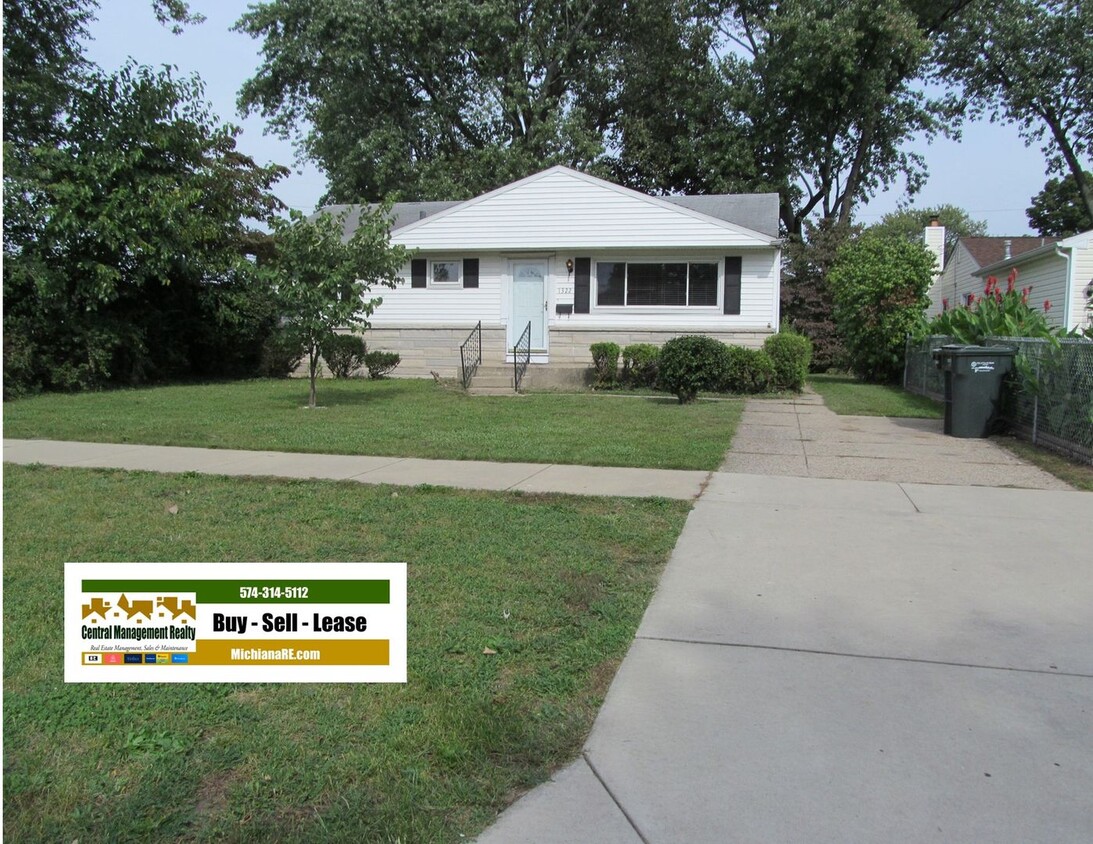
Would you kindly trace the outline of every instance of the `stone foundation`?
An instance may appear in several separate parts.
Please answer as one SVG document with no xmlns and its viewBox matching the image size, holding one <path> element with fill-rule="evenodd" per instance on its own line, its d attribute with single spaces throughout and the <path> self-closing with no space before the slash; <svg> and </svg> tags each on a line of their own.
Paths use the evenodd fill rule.
<svg viewBox="0 0 1093 844">
<path fill-rule="evenodd" d="M 587 379 L 583 372 L 591 366 L 590 346 L 597 342 L 616 342 L 621 348 L 634 343 L 648 343 L 661 346 L 670 339 L 687 334 L 702 334 L 732 345 L 758 348 L 773 331 L 763 328 L 728 331 L 711 331 L 694 328 L 661 329 L 647 330 L 603 328 L 572 328 L 568 326 L 552 326 L 549 330 L 549 364 L 531 363 L 528 378 L 534 371 L 577 370 L 580 374 L 540 377 L 543 386 L 567 386 L 582 383 Z M 400 364 L 390 377 L 427 378 L 433 371 L 443 378 L 460 378 L 460 348 L 472 330 L 468 327 L 450 328 L 443 327 L 409 326 L 396 328 L 371 328 L 364 334 L 369 350 L 397 351 L 401 358 Z M 499 325 L 482 328 L 482 357 L 484 366 L 504 364 L 508 352 L 505 327 Z M 306 374 L 304 365 L 296 374 Z"/>
</svg>

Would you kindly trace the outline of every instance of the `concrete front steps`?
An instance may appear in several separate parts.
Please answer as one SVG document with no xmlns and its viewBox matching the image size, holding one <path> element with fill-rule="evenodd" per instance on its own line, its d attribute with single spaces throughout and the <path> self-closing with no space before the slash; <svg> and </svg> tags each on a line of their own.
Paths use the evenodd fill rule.
<svg viewBox="0 0 1093 844">
<path fill-rule="evenodd" d="M 566 391 L 579 390 L 588 386 L 591 381 L 591 369 L 587 367 L 573 367 L 537 364 L 532 363 L 527 369 L 521 383 L 521 390 L 546 391 Z M 512 363 L 502 364 L 480 365 L 467 392 L 472 395 L 516 395 L 513 386 L 514 372 Z"/>
<path fill-rule="evenodd" d="M 514 371 L 512 365 L 496 365 L 492 366 L 480 365 L 472 379 L 468 394 L 478 396 L 519 395 L 514 389 Z"/>
</svg>

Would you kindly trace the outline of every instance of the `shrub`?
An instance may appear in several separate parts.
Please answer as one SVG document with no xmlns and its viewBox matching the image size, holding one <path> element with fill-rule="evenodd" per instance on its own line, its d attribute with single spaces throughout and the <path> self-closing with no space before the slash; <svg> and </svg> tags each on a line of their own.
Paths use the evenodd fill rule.
<svg viewBox="0 0 1093 844">
<path fill-rule="evenodd" d="M 828 277 L 834 299 L 836 324 L 847 348 L 851 369 L 867 382 L 894 383 L 902 372 L 906 337 L 921 323 L 921 314 L 929 303 L 927 292 L 931 283 L 935 259 L 922 244 L 867 232 L 858 239 L 843 246 Z"/>
<path fill-rule="evenodd" d="M 812 345 L 808 338 L 793 331 L 784 325 L 780 332 L 767 338 L 762 349 L 770 356 L 774 369 L 773 385 L 775 389 L 801 392 L 808 373 L 812 354 Z"/>
<path fill-rule="evenodd" d="M 635 387 L 655 387 L 657 380 L 660 349 L 656 345 L 645 343 L 627 345 L 622 351 L 623 367 L 623 379 L 626 384 Z"/>
<path fill-rule="evenodd" d="M 788 238 L 784 247 L 785 260 L 780 295 L 782 317 L 793 329 L 809 338 L 813 346 L 812 371 L 825 372 L 832 368 L 845 368 L 847 364 L 845 347 L 837 331 L 834 316 L 834 302 L 828 283 L 828 275 L 841 246 L 860 231 L 859 227 L 822 220 L 815 224 L 805 223 L 806 240 L 798 236 Z"/>
<path fill-rule="evenodd" d="M 401 361 L 400 357 L 397 353 L 380 351 L 368 352 L 365 356 L 365 365 L 369 373 L 369 377 L 373 379 L 381 379 L 385 377 L 398 366 Z"/>
<path fill-rule="evenodd" d="M 618 344 L 611 342 L 601 342 L 592 344 L 590 348 L 596 376 L 596 387 L 611 386 L 616 383 L 618 363 L 620 352 Z"/>
<path fill-rule="evenodd" d="M 724 371 L 719 387 L 722 391 L 747 394 L 768 391 L 775 379 L 775 363 L 765 351 L 738 346 L 728 346 Z"/>
<path fill-rule="evenodd" d="M 299 334 L 289 329 L 282 328 L 274 331 L 267 337 L 263 345 L 260 363 L 260 371 L 263 376 L 274 378 L 287 378 L 295 372 L 303 358 L 305 351 L 303 341 Z"/>
<path fill-rule="evenodd" d="M 703 336 L 689 335 L 670 339 L 661 350 L 659 358 L 659 382 L 669 391 L 675 394 L 681 404 L 693 401 L 700 390 L 719 390 L 723 382 L 728 364 L 728 347 L 715 339 Z"/>
<path fill-rule="evenodd" d="M 367 350 L 365 341 L 360 336 L 351 334 L 332 334 L 323 343 L 321 347 L 321 354 L 332 375 L 336 378 L 348 378 L 359 371 L 365 364 Z"/>
</svg>

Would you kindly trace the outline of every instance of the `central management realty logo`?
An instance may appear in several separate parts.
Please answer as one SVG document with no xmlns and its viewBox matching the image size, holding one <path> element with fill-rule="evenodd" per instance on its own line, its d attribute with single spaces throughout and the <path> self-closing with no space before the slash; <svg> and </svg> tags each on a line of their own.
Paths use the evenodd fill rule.
<svg viewBox="0 0 1093 844">
<path fill-rule="evenodd" d="M 195 593 L 170 594 L 131 592 L 105 592 L 101 593 L 83 593 L 81 639 L 84 644 L 84 664 L 108 664 L 113 662 L 98 658 L 99 654 L 127 651 L 156 652 L 191 652 L 195 650 L 197 613 Z M 156 664 L 155 658 L 144 662 Z"/>
</svg>

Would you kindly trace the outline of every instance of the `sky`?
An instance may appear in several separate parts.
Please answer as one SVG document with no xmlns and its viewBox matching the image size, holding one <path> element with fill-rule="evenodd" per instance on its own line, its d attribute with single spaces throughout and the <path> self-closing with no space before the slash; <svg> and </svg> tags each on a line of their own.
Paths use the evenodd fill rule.
<svg viewBox="0 0 1093 844">
<path fill-rule="evenodd" d="M 266 133 L 266 122 L 259 114 L 242 119 L 235 108 L 239 89 L 258 67 L 260 42 L 230 30 L 249 5 L 248 0 L 190 0 L 191 10 L 207 17 L 204 23 L 188 26 L 177 36 L 155 21 L 150 0 L 102 0 L 97 20 L 91 27 L 87 57 L 106 70 L 115 70 L 131 57 L 143 65 L 174 65 L 184 74 L 197 73 L 206 85 L 206 97 L 221 120 L 242 127 L 238 148 L 262 163 L 274 162 L 292 167 L 292 174 L 276 186 L 275 192 L 286 205 L 307 212 L 314 210 L 327 185 L 324 175 L 311 163 L 299 164 L 291 142 Z M 925 186 L 913 199 L 914 208 L 949 203 L 964 208 L 975 218 L 986 221 L 990 235 L 1032 235 L 1024 212 L 1046 181 L 1044 158 L 1038 146 L 1026 147 L 1014 126 L 982 122 L 967 124 L 960 142 L 937 138 L 930 146 L 921 137 L 908 146 L 923 155 L 931 174 Z M 900 182 L 856 211 L 857 221 L 868 224 L 909 201 Z"/>
</svg>

